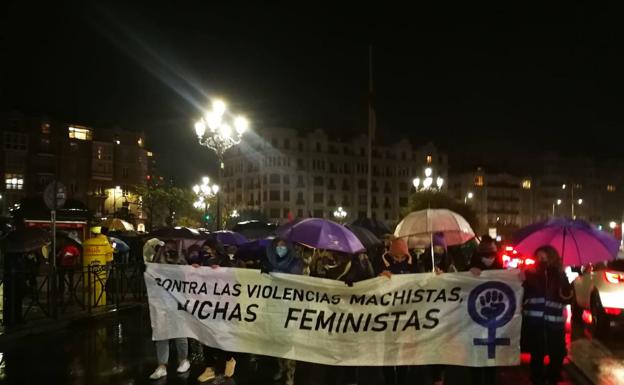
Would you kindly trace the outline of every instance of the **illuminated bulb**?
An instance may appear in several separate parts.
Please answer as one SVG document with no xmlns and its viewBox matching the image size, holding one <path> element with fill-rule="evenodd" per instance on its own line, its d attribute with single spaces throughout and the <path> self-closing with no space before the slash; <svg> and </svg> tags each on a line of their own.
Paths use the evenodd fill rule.
<svg viewBox="0 0 624 385">
<path fill-rule="evenodd" d="M 204 135 L 206 128 L 206 126 L 203 120 L 201 120 L 195 123 L 195 129 L 197 136 L 201 137 Z"/>
<path fill-rule="evenodd" d="M 248 128 L 249 123 L 248 123 L 247 119 L 241 116 L 235 118 L 234 122 L 234 126 L 236 131 L 239 135 L 243 134 Z"/>
<path fill-rule="evenodd" d="M 215 113 L 219 116 L 223 116 L 223 113 L 224 115 L 226 108 L 226 104 L 221 100 L 217 99 L 212 102 L 212 108 Z"/>
</svg>

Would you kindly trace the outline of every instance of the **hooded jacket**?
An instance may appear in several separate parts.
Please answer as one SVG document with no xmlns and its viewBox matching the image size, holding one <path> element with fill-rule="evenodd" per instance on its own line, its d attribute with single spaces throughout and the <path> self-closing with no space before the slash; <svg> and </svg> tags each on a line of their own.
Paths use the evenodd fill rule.
<svg viewBox="0 0 624 385">
<path fill-rule="evenodd" d="M 284 257 L 280 257 L 276 252 L 276 246 L 279 241 L 279 238 L 267 245 L 265 250 L 266 258 L 265 265 L 262 269 L 269 272 L 275 272 L 293 274 L 302 275 L 304 265 L 302 259 L 298 257 L 290 243 L 286 245 L 288 252 Z"/>
</svg>

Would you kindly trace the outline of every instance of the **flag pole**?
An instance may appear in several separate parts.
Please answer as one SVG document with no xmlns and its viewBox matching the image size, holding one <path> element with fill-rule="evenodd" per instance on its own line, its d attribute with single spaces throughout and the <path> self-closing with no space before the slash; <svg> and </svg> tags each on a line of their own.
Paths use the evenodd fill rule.
<svg viewBox="0 0 624 385">
<path fill-rule="evenodd" d="M 375 131 L 375 112 L 373 106 L 373 95 L 374 91 L 373 84 L 373 73 L 372 60 L 373 50 L 372 45 L 369 45 L 369 84 L 368 107 L 368 132 L 367 171 L 367 218 L 372 218 L 372 150 Z"/>
</svg>

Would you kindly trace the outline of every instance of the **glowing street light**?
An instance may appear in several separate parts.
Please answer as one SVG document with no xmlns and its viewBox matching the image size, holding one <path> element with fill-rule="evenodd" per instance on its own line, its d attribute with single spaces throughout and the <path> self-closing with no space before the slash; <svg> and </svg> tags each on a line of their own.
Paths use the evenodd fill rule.
<svg viewBox="0 0 624 385">
<path fill-rule="evenodd" d="M 558 206 L 562 204 L 562 200 L 561 199 L 557 199 L 554 203 L 553 201 L 552 210 L 552 214 L 553 218 L 555 216 L 555 212 L 556 206 Z"/>
<path fill-rule="evenodd" d="M 474 195 L 472 192 L 468 192 L 464 198 L 464 204 L 467 204 L 467 200 L 469 200 L 473 199 Z"/>
<path fill-rule="evenodd" d="M 197 209 L 202 209 L 203 207 L 204 213 L 203 219 L 205 227 L 207 226 L 208 216 L 209 200 L 219 193 L 219 186 L 216 184 L 210 184 L 210 177 L 203 177 L 201 185 L 197 184 L 193 186 L 193 190 L 197 197 L 197 199 L 192 205 Z"/>
<path fill-rule="evenodd" d="M 199 144 L 208 148 L 215 152 L 218 158 L 219 164 L 219 179 L 221 179 L 224 167 L 223 158 L 225 152 L 232 147 L 240 143 L 243 135 L 249 128 L 249 122 L 244 116 L 237 116 L 232 119 L 229 118 L 230 115 L 227 110 L 227 106 L 224 101 L 216 99 L 211 102 L 211 109 L 205 112 L 203 116 L 194 125 Z M 217 225 L 217 229 L 221 229 L 221 214 L 220 195 L 217 195 L 217 213 L 216 217 Z"/>
<path fill-rule="evenodd" d="M 615 221 L 611 221 L 609 224 L 610 229 L 612 229 L 612 230 L 616 228 L 617 227 L 617 223 Z"/>
<path fill-rule="evenodd" d="M 333 212 L 333 216 L 340 222 L 346 218 L 347 214 L 347 212 L 342 208 L 344 207 L 339 207 Z"/>
</svg>

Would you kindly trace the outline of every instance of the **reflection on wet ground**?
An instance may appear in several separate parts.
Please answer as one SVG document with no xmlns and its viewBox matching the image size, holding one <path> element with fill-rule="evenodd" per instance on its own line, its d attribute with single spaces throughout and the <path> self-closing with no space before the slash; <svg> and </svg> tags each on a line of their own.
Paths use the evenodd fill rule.
<svg viewBox="0 0 624 385">
<path fill-rule="evenodd" d="M 151 381 L 147 379 L 156 366 L 155 350 L 151 338 L 151 331 L 148 314 L 144 309 L 122 312 L 117 316 L 71 327 L 62 331 L 39 336 L 23 338 L 7 346 L 0 347 L 1 360 L 0 367 L 0 385 L 49 383 L 82 385 L 117 384 L 121 385 L 158 384 L 197 384 L 197 378 L 202 370 L 200 345 L 192 343 L 190 357 L 193 364 L 190 372 L 180 376 L 175 373 L 176 363 L 171 361 L 168 376 L 158 381 Z M 237 360 L 236 374 L 229 384 L 246 385 L 281 384 L 271 379 L 277 368 L 275 359 L 260 356 L 251 361 L 247 355 L 241 355 Z M 498 383 L 509 385 L 530 383 L 526 366 L 500 369 Z M 318 374 L 301 369 L 297 371 L 295 385 L 332 385 L 338 378 L 318 380 Z M 361 385 L 383 384 L 380 368 L 360 368 L 357 381 Z M 469 383 L 470 373 L 467 368 L 453 367 L 447 369 L 445 383 L 449 385 Z M 427 370 L 423 367 L 411 368 L 408 384 L 431 384 Z"/>
<path fill-rule="evenodd" d="M 589 327 L 581 321 L 572 323 L 570 336 L 569 353 L 570 359 L 591 382 L 598 385 L 624 385 L 624 328 L 621 326 L 612 328 L 601 335 L 594 335 Z"/>
</svg>

